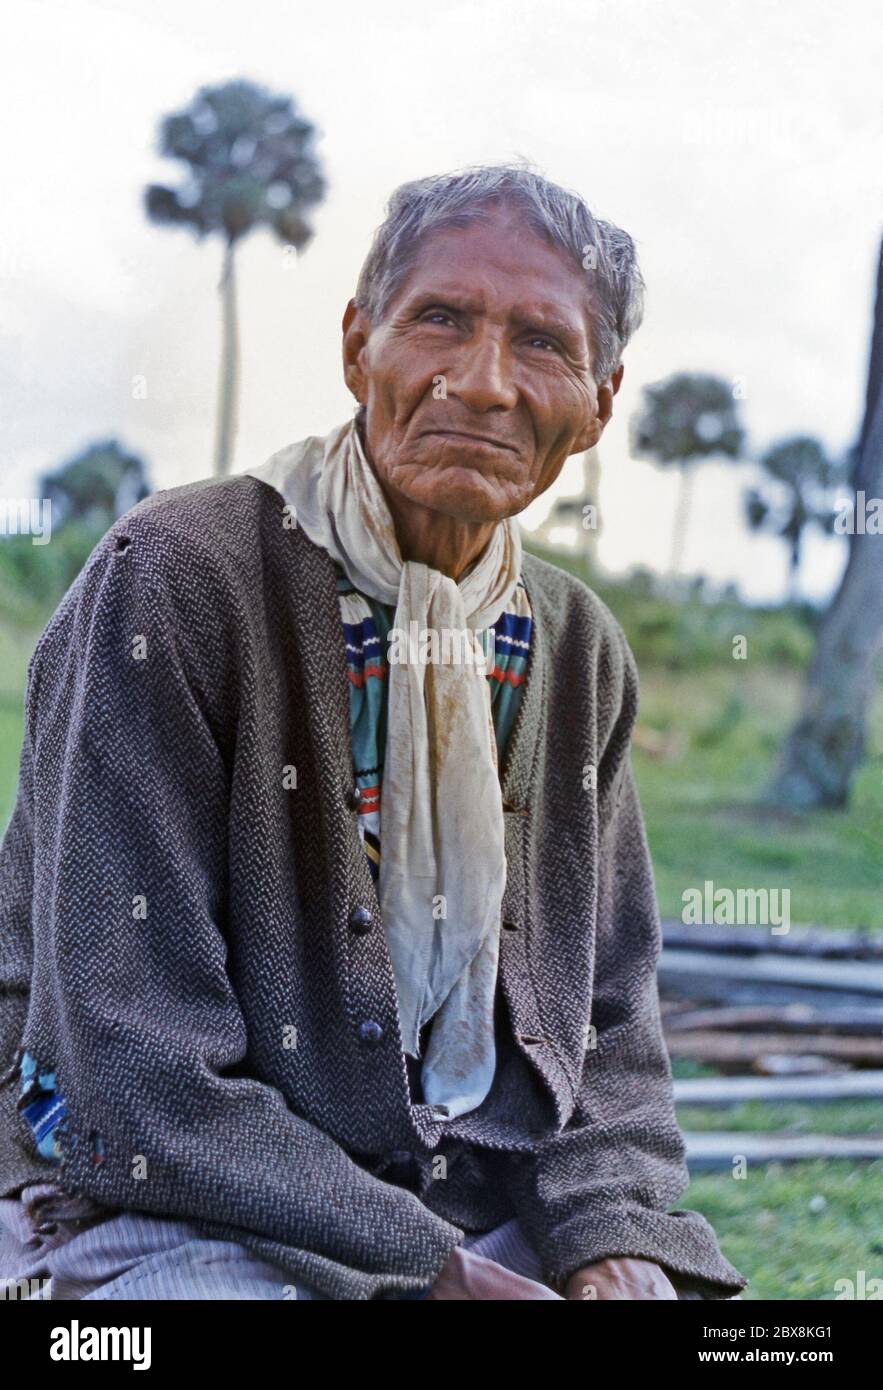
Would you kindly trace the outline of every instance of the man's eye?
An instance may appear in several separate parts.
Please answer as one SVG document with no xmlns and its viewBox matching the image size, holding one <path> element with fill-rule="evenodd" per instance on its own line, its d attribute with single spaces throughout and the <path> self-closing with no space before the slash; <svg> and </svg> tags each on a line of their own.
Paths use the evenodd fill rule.
<svg viewBox="0 0 883 1390">
<path fill-rule="evenodd" d="M 434 319 L 439 320 L 444 320 L 448 322 L 453 322 L 449 315 L 443 311 L 433 310 L 434 311 L 429 311 L 423 315 L 423 321 L 428 322 Z"/>
<path fill-rule="evenodd" d="M 531 346 L 537 343 L 540 343 L 553 351 L 557 351 L 557 345 L 554 340 L 547 338 L 542 335 L 533 335 L 528 340 Z"/>
</svg>

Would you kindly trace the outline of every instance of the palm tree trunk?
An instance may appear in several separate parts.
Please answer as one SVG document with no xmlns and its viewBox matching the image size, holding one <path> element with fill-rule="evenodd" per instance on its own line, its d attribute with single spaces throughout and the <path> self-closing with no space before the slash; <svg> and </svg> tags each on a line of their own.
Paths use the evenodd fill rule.
<svg viewBox="0 0 883 1390">
<path fill-rule="evenodd" d="M 883 538 L 875 534 L 859 534 L 857 525 L 850 539 L 849 558 L 839 589 L 821 624 L 816 649 L 808 672 L 800 716 L 784 745 L 767 797 L 774 804 L 800 808 L 843 807 L 848 803 L 850 781 L 864 754 L 866 717 L 875 682 L 877 654 L 883 642 L 883 565 L 880 550 Z M 864 416 L 853 481 L 869 498 L 883 498 L 883 245 L 881 249 Z"/>
<path fill-rule="evenodd" d="M 583 548 L 585 558 L 590 568 L 594 568 L 597 564 L 598 541 L 600 533 L 600 513 L 599 509 L 600 475 L 601 471 L 599 454 L 597 446 L 593 446 L 583 454 L 583 504 L 589 503 L 595 510 L 591 518 L 595 524 L 587 528 L 581 520 Z"/>
<path fill-rule="evenodd" d="M 875 305 L 867 383 L 864 417 L 859 440 L 859 451 L 855 473 L 855 488 L 869 491 L 861 471 L 861 464 L 868 435 L 876 409 L 877 401 L 883 387 L 883 242 L 881 242 L 878 260 Z"/>
<path fill-rule="evenodd" d="M 689 517 L 693 477 L 693 467 L 683 463 L 678 466 L 680 475 L 676 508 L 673 525 L 669 572 L 674 577 L 679 571 L 683 560 Z"/>
<path fill-rule="evenodd" d="M 219 287 L 222 300 L 222 341 L 215 454 L 215 474 L 221 478 L 229 473 L 235 441 L 238 411 L 237 407 L 239 356 L 234 258 L 235 242 L 229 238 L 225 247 L 222 275 Z"/>
<path fill-rule="evenodd" d="M 808 673 L 800 717 L 785 744 L 766 800 L 800 810 L 821 807 L 839 808 L 847 805 L 851 778 L 863 759 L 867 710 L 875 684 L 876 656 L 883 640 L 883 559 L 880 552 L 883 538 L 875 534 L 854 534 L 851 538 L 849 560 L 836 597 L 822 620 L 817 645 Z M 875 497 L 883 496 L 883 394 L 877 396 L 874 416 L 862 454 L 862 475 Z"/>
<path fill-rule="evenodd" d="M 791 541 L 789 563 L 788 592 L 789 603 L 796 605 L 800 599 L 800 574 L 801 540 L 798 535 Z"/>
</svg>

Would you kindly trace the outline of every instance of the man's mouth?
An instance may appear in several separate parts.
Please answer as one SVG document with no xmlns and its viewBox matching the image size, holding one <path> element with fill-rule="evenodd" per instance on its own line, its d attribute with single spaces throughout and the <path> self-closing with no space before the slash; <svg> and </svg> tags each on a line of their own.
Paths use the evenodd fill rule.
<svg viewBox="0 0 883 1390">
<path fill-rule="evenodd" d="M 452 430 L 432 429 L 424 431 L 422 435 L 430 435 L 452 440 L 462 440 L 464 444 L 489 446 L 498 449 L 505 449 L 514 452 L 514 445 L 493 437 Z"/>
</svg>

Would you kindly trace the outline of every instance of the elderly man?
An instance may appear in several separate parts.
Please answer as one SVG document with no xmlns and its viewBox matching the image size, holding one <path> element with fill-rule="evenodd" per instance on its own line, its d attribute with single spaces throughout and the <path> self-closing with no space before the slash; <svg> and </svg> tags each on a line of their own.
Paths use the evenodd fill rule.
<svg viewBox="0 0 883 1390">
<path fill-rule="evenodd" d="M 642 284 L 630 237 L 592 215 L 581 199 L 522 168 L 502 165 L 420 180 L 396 190 L 343 318 L 344 377 L 359 406 L 354 421 L 286 448 L 250 473 L 162 491 L 131 509 L 99 543 L 40 638 L 29 669 L 19 793 L 0 861 L 3 1010 L 2 1274 L 51 1279 L 55 1298 L 659 1299 L 734 1297 L 744 1285 L 699 1213 L 668 1209 L 688 1185 L 654 980 L 660 935 L 649 859 L 628 753 L 638 698 L 634 660 L 613 617 L 583 583 L 523 552 L 516 517 L 555 481 L 566 458 L 598 443 L 623 377 L 622 350 L 640 321 Z"/>
</svg>

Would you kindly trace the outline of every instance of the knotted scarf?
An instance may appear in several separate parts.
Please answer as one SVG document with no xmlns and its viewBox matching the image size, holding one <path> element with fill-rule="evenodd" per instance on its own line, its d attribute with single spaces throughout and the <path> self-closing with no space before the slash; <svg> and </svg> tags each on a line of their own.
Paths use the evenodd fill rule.
<svg viewBox="0 0 883 1390">
<path fill-rule="evenodd" d="M 246 471 L 275 487 L 290 508 L 293 522 L 338 561 L 356 589 L 396 608 L 394 630 L 401 638 L 390 650 L 386 751 L 382 785 L 382 841 L 378 895 L 397 991 L 404 1051 L 420 1058 L 420 1028 L 434 1019 L 421 1072 L 425 1100 L 450 1118 L 479 1106 L 491 1087 L 495 1066 L 493 1011 L 498 966 L 501 906 L 506 876 L 503 811 L 486 663 L 487 632 L 507 608 L 520 575 L 521 534 L 513 518 L 499 522 L 484 550 L 456 581 L 423 563 L 402 558 L 389 506 L 353 420 L 323 436 L 312 436 L 277 451 L 264 466 Z"/>
</svg>

